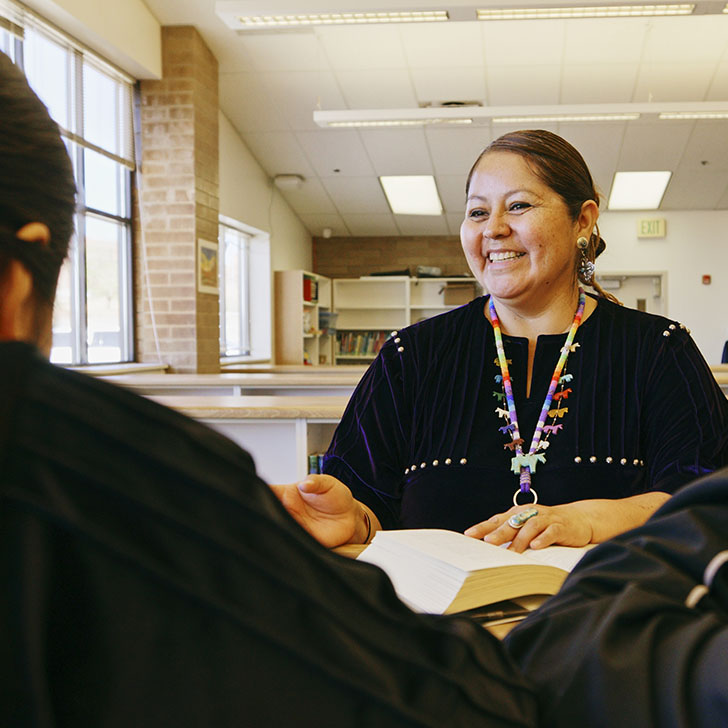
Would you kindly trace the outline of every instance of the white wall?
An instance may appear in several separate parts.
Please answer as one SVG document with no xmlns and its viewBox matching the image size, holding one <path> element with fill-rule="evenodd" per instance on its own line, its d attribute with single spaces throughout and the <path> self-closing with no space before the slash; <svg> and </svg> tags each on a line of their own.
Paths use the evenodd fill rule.
<svg viewBox="0 0 728 728">
<path fill-rule="evenodd" d="M 651 211 L 638 213 L 626 212 L 605 212 L 600 216 L 599 227 L 608 248 L 598 260 L 597 272 L 667 272 L 666 293 L 666 315 L 686 325 L 709 364 L 719 363 L 724 343 L 728 338 L 728 211 L 695 211 L 669 212 Z M 666 219 L 666 237 L 661 239 L 637 239 L 637 221 L 641 218 L 659 218 Z M 704 274 L 712 275 L 711 285 L 703 285 L 701 281 Z"/>
<path fill-rule="evenodd" d="M 299 269 L 312 270 L 312 240 L 310 235 L 250 152 L 226 116 L 219 113 L 219 141 L 220 153 L 219 176 L 220 213 L 226 216 L 269 233 L 271 244 L 271 270 Z"/>
<path fill-rule="evenodd" d="M 114 2 L 109 0 L 22 0 L 26 5 L 137 79 L 158 79 L 162 76 L 161 53 L 161 26 L 142 0 L 123 0 Z"/>
</svg>

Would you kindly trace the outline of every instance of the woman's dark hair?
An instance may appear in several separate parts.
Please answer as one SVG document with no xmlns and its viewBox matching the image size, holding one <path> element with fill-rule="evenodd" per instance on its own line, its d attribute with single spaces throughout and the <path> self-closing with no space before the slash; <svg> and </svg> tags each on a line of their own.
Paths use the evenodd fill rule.
<svg viewBox="0 0 728 728">
<path fill-rule="evenodd" d="M 57 126 L 51 119 L 46 108 L 31 89 L 22 73 L 5 54 L 0 53 L 0 277 L 12 259 L 20 260 L 33 276 L 33 291 L 37 304 L 52 306 L 60 268 L 66 256 L 73 231 L 76 191 L 71 163 Z M 49 244 L 23 241 L 16 237 L 17 231 L 29 222 L 43 222 L 50 230 Z"/>
<path fill-rule="evenodd" d="M 492 152 L 511 152 L 524 158 L 538 178 L 547 185 L 563 199 L 573 220 L 577 219 L 581 211 L 583 203 L 589 200 L 595 201 L 598 207 L 600 200 L 600 196 L 595 186 L 589 169 L 581 154 L 568 142 L 554 133 L 544 130 L 521 130 L 508 133 L 494 140 L 481 152 L 468 175 L 466 183 L 466 197 L 468 193 L 472 177 L 478 165 L 484 156 Z M 600 236 L 596 225 L 586 249 L 587 258 L 593 262 L 607 246 Z M 612 295 L 604 291 L 594 278 L 592 281 L 583 281 L 594 288 L 601 296 L 617 301 Z"/>
</svg>

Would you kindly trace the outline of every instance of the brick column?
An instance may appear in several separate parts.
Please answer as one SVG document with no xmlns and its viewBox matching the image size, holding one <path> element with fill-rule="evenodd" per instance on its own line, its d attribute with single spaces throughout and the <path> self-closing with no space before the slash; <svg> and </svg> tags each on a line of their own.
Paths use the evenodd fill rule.
<svg viewBox="0 0 728 728">
<path fill-rule="evenodd" d="M 217 241 L 219 204 L 218 155 L 218 63 L 194 27 L 181 26 L 162 28 L 163 77 L 161 81 L 141 81 L 142 199 L 135 243 L 135 295 L 137 360 L 156 361 L 157 355 L 152 316 L 155 323 L 162 360 L 179 372 L 219 373 L 219 296 L 198 292 L 196 276 L 197 240 Z M 145 251 L 141 246 L 140 225 L 144 233 Z"/>
</svg>

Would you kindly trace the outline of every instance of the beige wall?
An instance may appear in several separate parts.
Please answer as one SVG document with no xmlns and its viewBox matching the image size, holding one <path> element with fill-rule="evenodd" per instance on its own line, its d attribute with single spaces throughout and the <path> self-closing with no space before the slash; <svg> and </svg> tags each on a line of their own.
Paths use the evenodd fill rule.
<svg viewBox="0 0 728 728">
<path fill-rule="evenodd" d="M 271 245 L 271 270 L 301 269 L 310 270 L 312 266 L 312 241 L 309 233 L 273 185 L 271 180 L 252 155 L 226 116 L 220 112 L 219 116 L 220 162 L 220 214 L 269 233 Z"/>
<path fill-rule="evenodd" d="M 22 0 L 26 5 L 137 79 L 161 78 L 162 72 L 160 25 L 142 0 L 123 0 L 114 2 L 110 0 Z"/>
</svg>

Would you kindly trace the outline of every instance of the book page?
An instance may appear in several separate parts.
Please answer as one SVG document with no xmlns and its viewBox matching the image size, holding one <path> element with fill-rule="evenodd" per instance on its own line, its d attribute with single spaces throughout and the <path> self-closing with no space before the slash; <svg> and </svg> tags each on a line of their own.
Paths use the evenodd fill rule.
<svg viewBox="0 0 728 728">
<path fill-rule="evenodd" d="M 523 554 L 523 556 L 533 561 L 558 567 L 570 572 L 576 565 L 587 551 L 594 547 L 597 544 L 590 544 L 584 547 L 550 546 L 543 549 L 527 549 Z"/>
<path fill-rule="evenodd" d="M 395 530 L 377 531 L 372 543 L 378 548 L 372 550 L 386 549 L 403 555 L 405 551 L 412 551 L 439 561 L 466 572 L 493 566 L 509 566 L 530 563 L 525 557 L 512 551 L 465 536 L 461 533 L 439 529 L 405 529 Z M 358 558 L 366 561 L 368 548 Z"/>
</svg>

